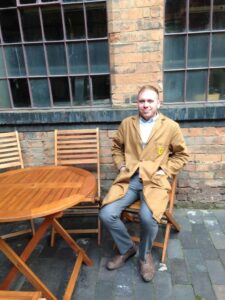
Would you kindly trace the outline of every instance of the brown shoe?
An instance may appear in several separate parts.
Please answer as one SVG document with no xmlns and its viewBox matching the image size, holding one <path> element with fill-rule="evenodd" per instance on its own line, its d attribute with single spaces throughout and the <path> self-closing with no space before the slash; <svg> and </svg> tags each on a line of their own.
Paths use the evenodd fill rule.
<svg viewBox="0 0 225 300">
<path fill-rule="evenodd" d="M 152 280 L 154 276 L 155 272 L 155 268 L 152 256 L 150 253 L 146 255 L 146 261 L 142 261 L 142 260 L 139 261 L 140 265 L 140 274 L 144 281 L 148 282 Z"/>
<path fill-rule="evenodd" d="M 109 270 L 114 270 L 119 268 L 123 266 L 124 264 L 128 259 L 136 254 L 136 250 L 135 247 L 133 247 L 127 251 L 124 255 L 116 255 L 107 263 L 106 268 Z"/>
</svg>

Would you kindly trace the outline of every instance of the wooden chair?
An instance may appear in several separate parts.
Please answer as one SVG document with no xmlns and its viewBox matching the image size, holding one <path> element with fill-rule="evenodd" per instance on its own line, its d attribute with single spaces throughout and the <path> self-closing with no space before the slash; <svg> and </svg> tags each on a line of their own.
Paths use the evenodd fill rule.
<svg viewBox="0 0 225 300">
<path fill-rule="evenodd" d="M 0 291 L 0 300 L 46 300 L 46 298 L 42 298 L 41 296 L 41 292 L 37 291 Z"/>
<path fill-rule="evenodd" d="M 0 134 L 0 169 L 4 171 L 6 170 L 10 170 L 12 168 L 24 168 L 19 140 L 18 132 L 16 130 L 15 132 L 1 133 Z M 20 231 L 12 232 L 8 234 L 1 235 L 1 239 L 5 239 L 32 232 L 33 236 L 35 232 L 33 221 L 31 221 L 31 229 L 21 230 Z"/>
<path fill-rule="evenodd" d="M 41 296 L 41 292 L 37 291 L 0 291 L 0 300 L 46 300 L 46 298 L 42 298 Z"/>
<path fill-rule="evenodd" d="M 100 221 L 98 217 L 99 210 L 100 206 L 100 162 L 99 139 L 99 129 L 98 128 L 94 129 L 87 129 L 65 130 L 55 130 L 55 165 L 78 165 L 83 168 L 96 172 L 97 186 L 97 195 L 92 195 L 87 199 L 79 205 L 74 206 L 73 208 L 69 209 L 64 212 L 64 216 L 70 216 L 74 215 L 83 216 L 96 216 L 97 220 L 97 224 L 96 228 L 78 229 L 67 229 L 68 233 L 82 234 L 89 233 L 93 234 L 97 234 L 97 238 L 98 244 L 100 244 L 101 236 L 101 228 Z M 55 236 L 56 233 L 53 227 L 51 238 L 51 246 L 54 246 Z"/>
<path fill-rule="evenodd" d="M 164 226 L 165 226 L 165 233 L 163 242 L 159 242 L 155 241 L 152 246 L 158 247 L 162 249 L 162 253 L 161 262 L 163 264 L 165 263 L 167 247 L 168 245 L 171 229 L 173 226 L 178 233 L 181 229 L 180 226 L 176 221 L 173 215 L 173 210 L 175 198 L 176 188 L 177 182 L 177 178 L 175 175 L 172 180 L 171 186 L 171 190 L 169 194 L 169 201 L 167 209 L 164 214 L 162 219 L 161 220 L 160 224 Z M 138 215 L 138 214 L 140 207 L 140 201 L 137 201 L 131 205 L 127 208 L 124 211 L 122 215 L 122 219 L 125 220 L 133 222 L 139 222 Z M 139 237 L 135 236 L 132 236 L 132 240 L 136 242 L 140 241 Z"/>
</svg>

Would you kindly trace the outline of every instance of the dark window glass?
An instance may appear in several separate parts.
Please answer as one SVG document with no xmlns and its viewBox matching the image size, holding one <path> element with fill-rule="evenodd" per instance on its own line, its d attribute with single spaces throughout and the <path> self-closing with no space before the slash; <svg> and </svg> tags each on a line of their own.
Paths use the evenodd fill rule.
<svg viewBox="0 0 225 300">
<path fill-rule="evenodd" d="M 81 77 L 71 77 L 71 84 L 72 90 L 73 104 L 82 106 L 83 105 L 89 105 L 91 104 L 90 99 L 90 91 L 89 80 L 87 76 L 83 76 Z"/>
<path fill-rule="evenodd" d="M 46 74 L 46 70 L 44 54 L 43 46 L 41 45 L 28 45 L 30 46 L 25 46 L 27 59 L 27 63 L 28 67 L 29 75 L 44 75 Z"/>
<path fill-rule="evenodd" d="M 46 7 L 42 8 L 42 12 L 44 27 L 44 31 L 46 40 L 62 40 L 63 38 L 62 21 L 60 9 L 49 6 L 50 7 Z"/>
<path fill-rule="evenodd" d="M 10 102 L 10 98 L 8 88 L 7 81 L 5 80 L 0 80 L 0 89 L 1 93 L 0 102 L 0 108 L 10 108 L 11 106 Z"/>
<path fill-rule="evenodd" d="M 47 79 L 31 79 L 30 82 L 32 95 L 33 97 L 33 102 L 34 106 L 39 107 L 49 107 L 50 105 L 50 98 L 48 84 Z"/>
<path fill-rule="evenodd" d="M 88 37 L 91 38 L 106 37 L 107 35 L 107 25 L 106 10 L 105 3 L 101 4 L 93 5 L 87 5 L 86 8 L 87 17 L 88 33 Z"/>
<path fill-rule="evenodd" d="M 6 73 L 5 75 L 5 67 L 3 61 L 2 47 L 1 49 L 0 47 L 0 77 L 5 77 Z"/>
<path fill-rule="evenodd" d="M 67 72 L 66 62 L 65 53 L 65 49 L 64 44 L 50 44 L 52 45 L 47 45 L 47 49 L 48 63 L 51 76 L 52 75 L 66 74 Z"/>
<path fill-rule="evenodd" d="M 225 4 L 224 0 L 214 0 L 213 5 L 213 29 L 225 29 Z"/>
<path fill-rule="evenodd" d="M 42 0 L 40 1 L 44 3 L 49 2 L 59 2 L 61 0 Z"/>
<path fill-rule="evenodd" d="M 212 37 L 212 52 L 211 65 L 214 66 L 225 66 L 225 33 L 214 33 Z"/>
<path fill-rule="evenodd" d="M 110 93 L 110 85 L 109 76 L 107 75 L 105 76 L 94 76 L 92 77 L 93 93 L 93 98 L 96 104 L 105 104 L 109 103 Z"/>
<path fill-rule="evenodd" d="M 208 99 L 210 101 L 225 100 L 225 69 L 213 69 L 211 70 L 210 71 L 209 92 Z"/>
<path fill-rule="evenodd" d="M 189 15 L 189 29 L 190 31 L 209 30 L 210 24 L 210 0 L 190 0 Z"/>
<path fill-rule="evenodd" d="M 184 99 L 184 72 L 165 72 L 164 77 L 164 100 L 167 102 L 182 102 Z"/>
<path fill-rule="evenodd" d="M 86 43 L 71 43 L 69 44 L 68 45 L 68 49 L 69 63 L 70 73 L 78 74 L 78 73 L 82 74 L 83 73 L 88 73 L 87 58 Z"/>
<path fill-rule="evenodd" d="M 41 28 L 39 15 L 38 10 L 38 8 L 27 8 L 21 10 L 21 17 L 23 30 L 24 40 L 27 41 L 38 41 L 42 40 Z"/>
<path fill-rule="evenodd" d="M 15 107 L 30 107 L 30 99 L 28 87 L 27 79 L 12 79 L 11 78 L 10 83 L 12 94 L 13 100 Z"/>
<path fill-rule="evenodd" d="M 108 45 L 107 41 L 103 41 L 99 42 L 90 42 L 89 45 L 90 56 L 91 72 L 94 73 L 98 73 L 109 72 L 109 66 L 108 49 Z"/>
<path fill-rule="evenodd" d="M 201 35 L 189 35 L 188 48 L 188 67 L 207 67 L 208 65 L 208 60 L 209 40 L 209 36 L 208 34 L 205 34 Z"/>
<path fill-rule="evenodd" d="M 16 7 L 16 0 L 0 0 L 0 8 L 12 7 Z"/>
<path fill-rule="evenodd" d="M 205 101 L 206 97 L 207 83 L 207 71 L 203 70 L 199 71 L 188 71 L 187 74 L 187 92 L 186 99 L 189 101 Z"/>
<path fill-rule="evenodd" d="M 165 31 L 169 33 L 172 32 L 181 32 L 185 31 L 186 25 L 186 0 L 168 0 L 166 1 L 165 14 Z"/>
<path fill-rule="evenodd" d="M 51 85 L 53 100 L 54 105 L 59 106 L 70 105 L 69 88 L 68 81 L 67 77 L 63 77 L 59 78 L 51 78 Z"/>
<path fill-rule="evenodd" d="M 9 77 L 10 76 L 24 76 L 26 75 L 24 59 L 22 48 L 21 46 L 14 46 L 10 47 L 6 47 L 5 49 L 5 53 L 7 68 Z"/>
<path fill-rule="evenodd" d="M 66 3 L 73 2 L 75 3 L 76 2 L 84 2 L 81 0 L 64 0 L 62 1 Z"/>
<path fill-rule="evenodd" d="M 66 6 L 64 9 L 65 22 L 66 26 L 66 31 L 67 39 L 76 39 L 85 38 L 85 32 L 84 17 L 83 8 L 81 5 L 77 5 L 75 6 Z"/>
<path fill-rule="evenodd" d="M 171 69 L 183 68 L 185 65 L 185 36 L 181 35 L 183 36 L 166 36 L 165 39 L 165 44 L 164 49 L 165 47 L 164 58 L 164 65 L 166 69 L 172 68 Z"/>
<path fill-rule="evenodd" d="M 18 20 L 17 11 L 13 9 L 14 10 L 5 10 L 0 12 L 0 20 L 2 31 L 3 41 L 6 43 L 18 42 L 21 41 L 20 33 L 19 29 L 19 25 Z"/>
<path fill-rule="evenodd" d="M 36 3 L 36 0 L 20 0 L 20 4 L 27 4 Z"/>
</svg>

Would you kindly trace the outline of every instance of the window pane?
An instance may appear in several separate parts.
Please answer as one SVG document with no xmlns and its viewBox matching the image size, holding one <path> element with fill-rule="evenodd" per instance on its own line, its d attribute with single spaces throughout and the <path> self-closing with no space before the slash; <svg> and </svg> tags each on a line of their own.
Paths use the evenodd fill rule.
<svg viewBox="0 0 225 300">
<path fill-rule="evenodd" d="M 20 0 L 20 4 L 25 4 L 36 3 L 36 0 Z"/>
<path fill-rule="evenodd" d="M 16 0 L 1 0 L 0 3 L 0 8 L 12 7 L 16 7 Z"/>
<path fill-rule="evenodd" d="M 93 97 L 95 104 L 105 104 L 109 103 L 110 95 L 110 83 L 109 76 L 107 75 L 105 76 L 94 76 L 92 77 L 93 93 Z"/>
<path fill-rule="evenodd" d="M 188 55 L 188 67 L 204 67 L 208 66 L 208 60 L 209 40 L 209 35 L 203 34 L 205 35 L 189 35 Z"/>
<path fill-rule="evenodd" d="M 187 72 L 187 92 L 186 99 L 189 101 L 203 101 L 205 100 L 206 92 L 207 84 L 206 86 L 207 80 L 207 71 L 191 71 Z"/>
<path fill-rule="evenodd" d="M 44 7 L 42 10 L 43 21 L 44 25 L 44 31 L 46 40 L 59 40 L 63 39 L 63 35 L 62 24 L 61 14 L 60 9 L 55 8 L 51 7 Z"/>
<path fill-rule="evenodd" d="M 7 81 L 5 80 L 0 80 L 0 89 L 1 93 L 0 98 L 0 108 L 10 108 L 11 106 L 10 102 L 10 98 L 8 88 Z"/>
<path fill-rule="evenodd" d="M 106 10 L 105 3 L 102 4 L 89 5 L 88 4 L 86 8 L 87 16 L 88 36 L 90 38 L 106 37 L 107 35 L 107 25 Z"/>
<path fill-rule="evenodd" d="M 3 60 L 2 48 L 0 48 L 0 77 L 5 77 L 5 69 L 4 65 Z"/>
<path fill-rule="evenodd" d="M 47 79 L 34 79 L 30 80 L 31 89 L 33 100 L 33 102 L 34 106 L 39 107 L 49 107 L 50 105 L 50 98 L 48 84 Z"/>
<path fill-rule="evenodd" d="M 69 89 L 68 80 L 67 78 L 51 78 L 51 85 L 53 100 L 54 105 L 58 106 L 69 105 L 70 105 Z"/>
<path fill-rule="evenodd" d="M 212 35 L 212 53 L 211 62 L 212 66 L 218 66 L 225 65 L 225 33 L 217 33 Z"/>
<path fill-rule="evenodd" d="M 9 76 L 22 76 L 26 75 L 25 68 L 23 53 L 22 48 L 21 46 L 16 46 L 12 47 L 6 47 L 5 49 L 5 53 L 7 68 Z"/>
<path fill-rule="evenodd" d="M 26 50 L 27 59 L 27 63 L 28 67 L 29 75 L 44 75 L 46 74 L 46 70 L 44 54 L 43 46 L 41 45 L 32 45 L 30 46 L 25 46 Z"/>
<path fill-rule="evenodd" d="M 84 17 L 83 8 L 81 5 L 77 5 L 75 6 L 66 6 L 64 9 L 65 22 L 66 26 L 66 31 L 67 39 L 74 39 L 85 38 L 85 32 Z"/>
<path fill-rule="evenodd" d="M 108 46 L 106 41 L 103 41 L 99 42 L 95 42 L 89 43 L 90 56 L 91 72 L 95 73 L 108 72 L 109 72 L 109 68 L 108 51 Z"/>
<path fill-rule="evenodd" d="M 67 73 L 64 45 L 62 44 L 53 44 L 51 45 L 47 45 L 47 50 L 48 62 L 49 66 L 50 74 L 55 74 L 53 75 L 59 74 L 63 74 Z"/>
<path fill-rule="evenodd" d="M 88 71 L 87 61 L 86 44 L 84 43 L 74 43 L 72 44 L 68 44 L 68 50 L 69 62 L 70 72 L 73 73 L 87 73 Z"/>
<path fill-rule="evenodd" d="M 164 50 L 165 48 L 164 55 L 164 65 L 166 69 L 184 68 L 185 64 L 185 36 L 168 36 L 166 37 L 165 38 L 165 43 Z"/>
<path fill-rule="evenodd" d="M 209 29 L 210 19 L 210 0 L 190 0 L 189 15 L 189 27 L 190 31 L 207 30 Z"/>
<path fill-rule="evenodd" d="M 87 76 L 83 77 L 72 77 L 71 80 L 72 94 L 73 100 L 73 104 L 76 105 L 90 105 L 90 91 L 89 80 Z"/>
<path fill-rule="evenodd" d="M 184 98 L 184 72 L 165 72 L 164 77 L 164 98 L 165 102 L 183 102 Z"/>
<path fill-rule="evenodd" d="M 12 79 L 11 78 L 10 83 L 12 94 L 13 100 L 15 107 L 30 107 L 30 99 L 29 95 L 28 84 L 26 79 Z"/>
<path fill-rule="evenodd" d="M 26 8 L 26 11 L 25 9 L 21 10 L 21 17 L 23 30 L 24 40 L 27 41 L 38 41 L 42 40 L 41 28 L 38 10 L 38 8 Z"/>
<path fill-rule="evenodd" d="M 62 1 L 66 3 L 71 2 L 84 2 L 81 0 L 64 0 Z M 97 0 L 95 0 L 95 1 L 96 1 Z"/>
<path fill-rule="evenodd" d="M 0 21 L 2 30 L 2 34 L 4 42 L 8 43 L 21 41 L 18 19 L 16 10 L 4 10 L 0 12 Z"/>
<path fill-rule="evenodd" d="M 186 0 L 168 0 L 166 1 L 165 12 L 165 30 L 167 33 L 174 32 L 181 32 L 185 31 L 186 25 Z"/>
<path fill-rule="evenodd" d="M 213 29 L 225 29 L 225 4 L 224 0 L 214 0 L 213 5 Z"/>
<path fill-rule="evenodd" d="M 210 101 L 221 100 L 225 100 L 225 69 L 214 69 L 210 70 L 209 92 L 208 99 Z"/>
</svg>

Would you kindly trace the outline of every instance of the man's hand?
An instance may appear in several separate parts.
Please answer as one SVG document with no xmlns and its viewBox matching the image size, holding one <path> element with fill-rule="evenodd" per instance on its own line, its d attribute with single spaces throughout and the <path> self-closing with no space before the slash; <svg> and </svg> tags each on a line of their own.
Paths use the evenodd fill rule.
<svg viewBox="0 0 225 300">
<path fill-rule="evenodd" d="M 156 171 L 156 175 L 165 175 L 165 173 L 162 169 L 158 169 L 160 170 Z"/>
<path fill-rule="evenodd" d="M 126 171 L 126 167 L 124 166 L 123 165 L 120 169 L 120 172 L 122 172 Z"/>
</svg>

